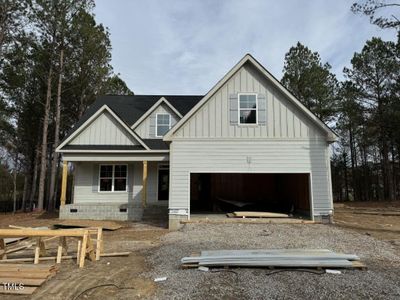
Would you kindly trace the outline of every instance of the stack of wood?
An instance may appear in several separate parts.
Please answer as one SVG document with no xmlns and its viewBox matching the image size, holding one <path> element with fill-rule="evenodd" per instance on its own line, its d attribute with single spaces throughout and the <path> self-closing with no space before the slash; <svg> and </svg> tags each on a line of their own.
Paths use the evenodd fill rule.
<svg viewBox="0 0 400 300">
<path fill-rule="evenodd" d="M 0 293 L 5 294 L 24 294 L 29 295 L 31 294 L 46 281 L 55 275 L 58 270 L 54 265 L 42 264 L 38 265 L 28 264 L 0 264 Z"/>
</svg>

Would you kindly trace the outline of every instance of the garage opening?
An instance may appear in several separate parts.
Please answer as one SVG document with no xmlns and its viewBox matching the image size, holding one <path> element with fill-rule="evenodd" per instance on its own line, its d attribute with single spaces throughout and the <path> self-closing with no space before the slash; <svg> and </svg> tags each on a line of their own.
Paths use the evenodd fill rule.
<svg viewBox="0 0 400 300">
<path fill-rule="evenodd" d="M 192 173 L 190 180 L 191 184 L 190 199 L 190 204 L 191 214 L 202 213 L 225 213 L 239 211 L 273 212 L 291 214 L 295 216 L 301 216 L 310 217 L 310 193 L 309 174 L 259 174 L 237 173 Z"/>
</svg>

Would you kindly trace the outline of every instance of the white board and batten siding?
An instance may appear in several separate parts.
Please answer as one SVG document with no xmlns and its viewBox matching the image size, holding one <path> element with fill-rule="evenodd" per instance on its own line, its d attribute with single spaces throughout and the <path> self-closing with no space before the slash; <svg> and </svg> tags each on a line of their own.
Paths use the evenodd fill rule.
<svg viewBox="0 0 400 300">
<path fill-rule="evenodd" d="M 85 127 L 69 144 L 74 145 L 137 145 L 138 143 L 126 129 L 121 126 L 109 112 L 105 111 L 94 120 Z"/>
<path fill-rule="evenodd" d="M 327 214 L 333 209 L 329 168 L 329 154 L 326 134 L 300 109 L 276 88 L 250 64 L 246 63 L 211 96 L 209 100 L 178 129 L 172 137 L 170 152 L 170 211 L 190 210 L 190 173 L 202 172 L 213 173 L 311 173 L 312 199 L 312 209 L 314 215 Z M 232 109 L 231 101 L 232 95 L 246 92 L 258 94 L 261 100 L 265 100 L 265 123 L 256 125 L 243 125 L 233 124 L 231 119 Z"/>
<path fill-rule="evenodd" d="M 267 138 L 309 138 L 316 137 L 323 134 L 321 130 L 313 124 L 311 120 L 269 82 L 251 65 L 246 64 L 237 72 L 196 112 L 174 135 L 174 140 L 190 138 L 237 138 L 250 139 L 259 138 L 263 139 Z M 240 93 L 245 93 L 247 92 L 257 94 L 259 98 L 266 102 L 266 122 L 261 125 L 232 125 L 230 119 L 232 110 L 229 98 Z"/>
<path fill-rule="evenodd" d="M 171 117 L 171 127 L 172 127 L 179 121 L 180 117 L 168 107 L 165 103 L 161 103 L 149 116 L 145 119 L 134 129 L 135 131 L 141 138 L 146 139 L 153 139 L 157 138 L 162 139 L 162 137 L 156 137 L 156 115 L 159 114 L 169 114 Z"/>
<path fill-rule="evenodd" d="M 74 204 L 101 203 L 121 203 L 125 204 L 130 202 L 141 203 L 141 199 L 143 168 L 142 162 L 126 162 L 76 162 L 74 165 L 74 185 L 73 202 Z M 128 182 L 127 191 L 109 192 L 99 192 L 99 166 L 102 164 L 128 164 Z M 158 162 L 148 162 L 148 184 L 147 189 L 148 203 L 157 203 Z"/>
</svg>

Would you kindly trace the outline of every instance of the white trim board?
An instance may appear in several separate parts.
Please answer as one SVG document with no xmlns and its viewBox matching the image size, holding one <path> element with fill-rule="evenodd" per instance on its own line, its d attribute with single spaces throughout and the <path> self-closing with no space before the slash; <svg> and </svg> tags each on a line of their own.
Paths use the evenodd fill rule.
<svg viewBox="0 0 400 300">
<path fill-rule="evenodd" d="M 163 141 L 172 141 L 172 138 L 175 132 L 209 100 L 242 66 L 248 62 L 252 64 L 257 70 L 275 86 L 312 120 L 315 124 L 321 128 L 327 135 L 327 142 L 334 142 L 337 140 L 338 136 L 334 131 L 325 124 L 317 117 L 307 108 L 292 94 L 270 73 L 253 57 L 249 54 L 247 54 L 219 81 L 218 81 L 216 85 L 180 120 L 176 123 L 174 127 L 164 136 Z"/>
<path fill-rule="evenodd" d="M 99 115 L 105 111 L 109 112 L 115 119 L 118 123 L 126 129 L 128 133 L 130 133 L 134 138 L 136 140 L 147 150 L 151 150 L 141 139 L 131 128 L 114 113 L 112 109 L 110 109 L 105 103 L 101 108 L 97 110 L 95 114 L 94 114 L 74 131 L 69 137 L 65 140 L 56 148 L 56 152 L 65 152 L 69 150 L 62 150 L 62 148 L 80 133 L 84 130 L 86 126 L 96 119 Z"/>
<path fill-rule="evenodd" d="M 179 118 L 182 118 L 182 114 L 173 106 L 172 105 L 165 97 L 161 97 L 150 109 L 146 111 L 146 113 L 139 118 L 131 127 L 131 129 L 135 129 L 137 127 L 157 108 L 163 103 L 165 103 L 175 114 L 179 116 Z"/>
</svg>

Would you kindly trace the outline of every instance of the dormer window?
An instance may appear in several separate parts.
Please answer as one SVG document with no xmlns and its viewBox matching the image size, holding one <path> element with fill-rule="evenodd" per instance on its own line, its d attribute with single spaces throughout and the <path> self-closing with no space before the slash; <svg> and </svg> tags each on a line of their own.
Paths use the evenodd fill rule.
<svg viewBox="0 0 400 300">
<path fill-rule="evenodd" d="M 238 100 L 239 102 L 239 124 L 257 124 L 257 94 L 246 93 L 246 94 L 242 93 L 244 94 L 239 94 Z"/>
<path fill-rule="evenodd" d="M 170 130 L 171 126 L 171 116 L 168 114 L 157 114 L 156 117 L 156 137 L 162 137 Z"/>
</svg>

